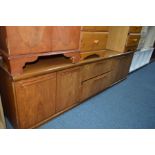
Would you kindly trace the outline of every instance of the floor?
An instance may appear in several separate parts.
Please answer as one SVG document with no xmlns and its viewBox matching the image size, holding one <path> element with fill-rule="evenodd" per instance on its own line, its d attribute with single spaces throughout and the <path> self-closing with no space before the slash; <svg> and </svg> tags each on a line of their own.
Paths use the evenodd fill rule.
<svg viewBox="0 0 155 155">
<path fill-rule="evenodd" d="M 117 84 L 103 92 L 92 98 L 86 101 L 82 104 L 65 113 L 43 125 L 38 128 L 42 129 L 97 129 L 95 128 L 102 129 L 131 129 L 135 129 L 144 128 L 142 129 L 151 128 L 155 128 L 155 62 L 154 62 L 130 74 L 127 79 Z M 7 119 L 7 127 L 12 129 L 12 127 Z"/>
</svg>

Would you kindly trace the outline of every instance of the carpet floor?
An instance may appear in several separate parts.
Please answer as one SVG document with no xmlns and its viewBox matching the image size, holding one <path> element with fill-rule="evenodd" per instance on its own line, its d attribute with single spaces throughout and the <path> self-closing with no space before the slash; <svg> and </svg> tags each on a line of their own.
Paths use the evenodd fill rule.
<svg viewBox="0 0 155 155">
<path fill-rule="evenodd" d="M 86 101 L 82 104 L 66 112 L 55 118 L 43 125 L 38 128 L 41 129 L 150 129 L 155 128 L 155 62 L 154 62 L 130 74 L 127 79 L 102 92 L 94 97 Z M 8 120 L 6 119 L 7 128 L 12 128 L 12 127 Z"/>
</svg>

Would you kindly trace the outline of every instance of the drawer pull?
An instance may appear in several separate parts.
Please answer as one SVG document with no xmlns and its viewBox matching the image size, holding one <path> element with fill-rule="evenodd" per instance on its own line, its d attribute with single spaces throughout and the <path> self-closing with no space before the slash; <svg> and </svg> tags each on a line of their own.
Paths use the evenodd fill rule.
<svg viewBox="0 0 155 155">
<path fill-rule="evenodd" d="M 97 44 L 99 43 L 99 40 L 94 40 L 94 43 Z"/>
</svg>

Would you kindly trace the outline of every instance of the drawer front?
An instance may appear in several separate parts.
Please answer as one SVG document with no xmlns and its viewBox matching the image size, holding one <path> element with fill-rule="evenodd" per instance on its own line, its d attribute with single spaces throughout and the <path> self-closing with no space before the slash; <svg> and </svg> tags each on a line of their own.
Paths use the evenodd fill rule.
<svg viewBox="0 0 155 155">
<path fill-rule="evenodd" d="M 130 26 L 129 31 L 129 33 L 140 33 L 142 29 L 142 26 Z"/>
<path fill-rule="evenodd" d="M 111 85 L 111 74 L 110 72 L 102 75 L 89 80 L 82 83 L 81 98 L 80 100 L 82 101 L 98 93 Z"/>
<path fill-rule="evenodd" d="M 125 46 L 137 46 L 139 42 L 140 38 L 140 35 L 129 35 L 127 41 L 127 45 Z"/>
<path fill-rule="evenodd" d="M 127 52 L 132 51 L 136 51 L 137 49 L 137 47 L 138 45 L 134 46 L 129 46 L 125 47 L 125 50 L 123 51 Z"/>
<path fill-rule="evenodd" d="M 109 31 L 109 26 L 83 26 L 81 29 L 81 30 L 86 31 L 96 31 L 105 32 Z"/>
<path fill-rule="evenodd" d="M 112 61 L 110 60 L 103 60 L 105 61 L 101 61 L 94 63 L 88 64 L 83 66 L 81 70 L 82 81 L 84 81 L 97 76 L 107 72 L 111 70 Z"/>
<path fill-rule="evenodd" d="M 107 39 L 108 37 L 108 33 L 104 32 L 81 32 L 81 37 L 80 50 L 83 51 L 90 51 L 101 50 L 106 48 Z"/>
</svg>

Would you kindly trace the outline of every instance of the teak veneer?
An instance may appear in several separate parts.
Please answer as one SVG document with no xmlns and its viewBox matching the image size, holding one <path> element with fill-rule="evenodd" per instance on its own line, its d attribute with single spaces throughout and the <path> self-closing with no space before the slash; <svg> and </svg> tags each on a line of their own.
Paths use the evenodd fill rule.
<svg viewBox="0 0 155 155">
<path fill-rule="evenodd" d="M 23 74 L 14 76 L 10 75 L 4 63 L 0 63 L 0 91 L 5 114 L 9 119 L 15 128 L 32 128 L 36 127 L 41 124 L 79 104 L 83 101 L 91 97 L 114 84 L 123 79 L 127 76 L 132 58 L 133 53 L 129 52 L 122 55 L 118 52 L 110 51 L 106 58 L 93 58 L 74 64 L 71 61 L 71 60 L 62 56 L 44 57 L 35 62 L 26 65 L 23 71 Z"/>
</svg>

